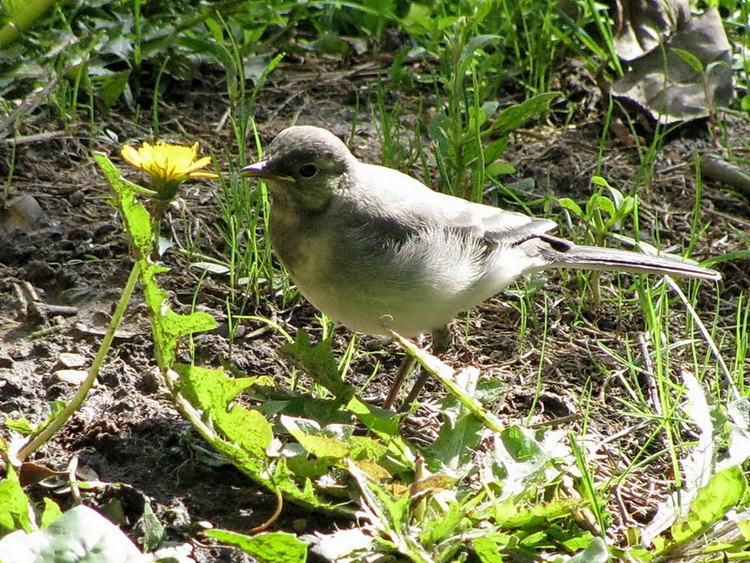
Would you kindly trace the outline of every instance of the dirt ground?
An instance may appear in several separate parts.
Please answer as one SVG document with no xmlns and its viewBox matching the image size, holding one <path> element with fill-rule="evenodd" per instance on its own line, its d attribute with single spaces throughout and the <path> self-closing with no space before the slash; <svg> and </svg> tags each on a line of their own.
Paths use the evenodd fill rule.
<svg viewBox="0 0 750 563">
<path fill-rule="evenodd" d="M 132 266 L 118 216 L 107 203 L 108 187 L 90 155 L 96 149 L 116 155 L 122 141 L 150 138 L 148 111 L 139 123 L 125 110 L 106 115 L 93 132 L 84 123 L 67 123 L 48 117 L 27 117 L 19 133 L 38 137 L 0 145 L 0 177 L 7 178 L 11 169 L 10 198 L 31 194 L 42 207 L 39 221 L 0 234 L 0 411 L 11 418 L 26 417 L 34 424 L 43 420 L 52 401 L 64 400 L 75 392 L 70 373 L 89 367 Z M 250 561 L 249 557 L 199 538 L 204 523 L 244 532 L 267 520 L 276 499 L 212 453 L 182 419 L 155 378 L 150 331 L 145 309 L 135 298 L 95 388 L 70 423 L 30 459 L 33 463 L 64 473 L 74 457 L 91 490 L 84 492 L 85 502 L 119 515 L 123 527 L 137 542 L 143 535 L 141 521 L 147 501 L 166 528 L 168 541 L 189 546 L 196 561 Z M 597 346 L 597 342 L 621 350 L 623 335 L 643 330 L 643 320 L 635 308 L 624 313 L 607 308 L 585 313 L 583 323 L 571 325 L 579 299 L 574 276 L 565 289 L 555 288 L 561 278 L 552 272 L 541 290 L 566 296 L 550 303 L 548 341 L 541 361 L 542 324 L 532 324 L 521 344 L 513 294 L 496 296 L 472 314 L 469 340 L 459 338 L 463 327 L 453 327 L 458 342 L 445 359 L 454 366 L 477 365 L 485 377 L 499 378 L 508 389 L 498 414 L 507 421 L 523 421 L 532 402 L 539 363 L 544 363 L 540 423 L 581 412 L 580 388 L 594 385 L 591 433 L 611 437 L 633 425 L 619 414 L 617 404 L 603 396 L 620 393 L 617 381 L 605 381 L 598 366 L 613 363 Z M 536 184 L 526 196 L 530 202 L 546 194 L 585 201 L 590 194 L 589 180 L 595 169 L 602 121 L 594 90 L 565 92 L 582 98 L 573 126 L 563 127 L 565 107 L 556 107 L 550 120 L 514 134 L 506 159 L 518 168 L 513 179 L 533 178 Z M 355 94 L 374 82 L 372 66 L 358 72 L 304 72 L 284 64 L 272 76 L 256 105 L 257 124 L 265 143 L 290 123 L 321 125 L 345 135 L 357 115 Z M 642 233 L 660 232 L 660 246 L 681 248 L 690 237 L 694 187 L 693 152 L 712 146 L 705 121 L 681 128 L 656 158 L 654 181 L 641 192 Z M 160 111 L 162 135 L 170 140 L 191 143 L 197 139 L 221 157 L 236 152 L 228 124 L 217 130 L 228 107 L 228 99 L 207 82 L 168 86 Z M 692 254 L 699 259 L 744 249 L 750 214 L 747 198 L 709 181 L 701 205 L 703 224 L 711 223 Z M 188 221 L 172 212 L 164 232 L 173 232 L 175 239 L 200 233 L 199 251 L 214 257 L 226 250 L 214 224 L 218 219 L 217 184 L 193 181 L 183 194 Z M 726 337 L 724 355 L 730 359 L 738 295 L 750 289 L 750 267 L 746 259 L 719 264 L 724 277 L 718 297 L 712 284 L 701 284 L 698 307 L 706 323 L 716 321 L 718 334 Z M 248 322 L 232 345 L 231 364 L 247 374 L 266 374 L 280 381 L 288 380 L 290 368 L 276 354 L 282 339 L 272 331 L 255 333 L 259 325 Z M 175 249 L 163 258 L 172 271 L 161 279 L 177 302 L 189 306 L 202 275 Z M 635 148 L 613 138 L 604 157 L 602 175 L 627 192 L 638 164 Z M 301 299 L 285 310 L 272 300 L 244 313 L 272 316 L 290 332 L 305 326 L 315 337 L 321 333 L 312 309 Z M 664 491 L 647 488 L 647 481 L 668 469 L 654 466 L 648 475 L 635 476 L 623 499 L 632 518 L 647 522 Z M 309 534 L 349 525 L 288 505 L 274 528 Z M 374 163 L 380 160 L 377 132 L 368 108 L 360 113 L 353 149 L 360 158 Z M 222 322 L 229 288 L 225 277 L 215 276 L 203 281 L 199 304 Z M 207 362 L 217 364 L 229 347 L 225 327 L 201 338 Z M 366 399 L 381 402 L 398 358 L 384 357 L 380 378 L 366 391 Z M 727 117 L 728 142 L 747 156 L 740 140 L 750 138 L 746 122 Z M 402 106 L 404 130 L 415 130 L 417 101 L 406 97 L 389 101 Z M 372 355 L 358 355 L 351 376 L 366 379 L 373 367 Z M 65 508 L 72 504 L 71 495 L 62 485 L 51 494 Z M 601 471 L 617 471 L 617 462 L 604 459 Z M 532 318 L 543 319 L 541 294 Z M 342 348 L 350 335 L 340 328 L 337 338 Z M 31 488 L 36 496 L 51 493 L 40 484 Z M 623 437 L 625 454 L 638 437 Z M 442 392 L 433 383 L 426 395 Z M 562 426 L 577 429 L 575 418 Z M 418 438 L 430 440 L 429 427 Z M 718 301 L 721 317 L 713 317 Z M 677 318 L 675 332 L 685 322 Z"/>
</svg>

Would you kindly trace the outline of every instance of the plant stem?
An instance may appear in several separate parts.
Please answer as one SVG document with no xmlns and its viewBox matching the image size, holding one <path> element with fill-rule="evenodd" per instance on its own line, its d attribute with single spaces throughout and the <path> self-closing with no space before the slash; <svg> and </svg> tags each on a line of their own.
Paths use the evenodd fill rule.
<svg viewBox="0 0 750 563">
<path fill-rule="evenodd" d="M 137 260 L 133 266 L 128 280 L 100 347 L 98 353 L 91 366 L 88 375 L 77 392 L 65 406 L 62 410 L 58 412 L 40 432 L 32 437 L 18 452 L 17 459 L 23 460 L 49 440 L 70 418 L 82 403 L 96 380 L 116 333 L 140 275 L 140 270 Z"/>
</svg>

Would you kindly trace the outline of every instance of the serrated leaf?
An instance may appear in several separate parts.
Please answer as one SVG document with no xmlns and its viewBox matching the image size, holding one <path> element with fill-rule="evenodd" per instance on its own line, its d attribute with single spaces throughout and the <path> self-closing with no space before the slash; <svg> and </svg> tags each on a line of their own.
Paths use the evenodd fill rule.
<svg viewBox="0 0 750 563">
<path fill-rule="evenodd" d="M 262 459 L 267 459 L 266 451 L 271 444 L 273 437 L 272 425 L 259 411 L 232 404 L 241 392 L 254 383 L 255 378 L 230 378 L 221 370 L 182 364 L 178 364 L 173 367 L 180 375 L 184 390 L 194 404 L 212 417 L 215 425 L 227 439 L 235 443 L 252 456 Z"/>
<path fill-rule="evenodd" d="M 739 466 L 731 466 L 715 474 L 706 486 L 701 488 L 691 504 L 686 518 L 672 526 L 671 530 L 674 543 L 678 545 L 685 542 L 706 530 L 712 525 L 723 518 L 729 509 L 734 508 L 744 495 L 747 484 L 747 480 Z"/>
<path fill-rule="evenodd" d="M 150 223 L 150 215 L 143 205 L 136 202 L 135 194 L 144 189 L 122 178 L 121 173 L 104 154 L 94 153 L 93 157 L 97 161 L 107 180 L 115 192 L 118 199 L 119 206 L 122 212 L 127 232 L 131 236 L 133 243 L 139 251 L 148 255 L 152 247 L 152 235 Z"/>
<path fill-rule="evenodd" d="M 347 401 L 353 394 L 353 389 L 342 380 L 336 360 L 331 347 L 331 340 L 327 339 L 314 346 L 310 344 L 309 334 L 305 330 L 300 330 L 296 339 L 293 343 L 282 346 L 279 351 L 288 357 L 300 368 L 310 375 L 333 394 L 338 400 Z"/>
<path fill-rule="evenodd" d="M 222 529 L 213 529 L 205 531 L 206 535 L 226 544 L 233 545 L 253 557 L 261 563 L 304 563 L 307 559 L 307 545 L 295 536 L 284 532 L 263 533 L 254 536 L 250 536 Z"/>
</svg>

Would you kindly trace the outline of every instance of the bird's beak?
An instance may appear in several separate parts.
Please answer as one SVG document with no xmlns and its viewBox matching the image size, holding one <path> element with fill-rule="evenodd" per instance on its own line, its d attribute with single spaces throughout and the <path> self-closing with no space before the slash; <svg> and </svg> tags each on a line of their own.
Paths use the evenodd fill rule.
<svg viewBox="0 0 750 563">
<path fill-rule="evenodd" d="M 293 177 L 277 174 L 266 170 L 267 161 L 260 161 L 260 162 L 244 167 L 240 171 L 240 175 L 246 177 L 256 178 L 276 181 L 288 183 L 294 183 L 295 181 Z"/>
</svg>

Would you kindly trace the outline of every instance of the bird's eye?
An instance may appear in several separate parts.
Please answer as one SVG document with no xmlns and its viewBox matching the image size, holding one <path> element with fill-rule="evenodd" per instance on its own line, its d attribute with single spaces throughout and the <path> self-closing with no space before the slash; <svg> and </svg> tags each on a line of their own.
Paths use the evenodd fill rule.
<svg viewBox="0 0 750 563">
<path fill-rule="evenodd" d="M 313 177 L 317 174 L 318 170 L 317 166 L 313 164 L 310 163 L 302 165 L 299 169 L 299 174 L 304 178 L 308 179 Z"/>
</svg>

